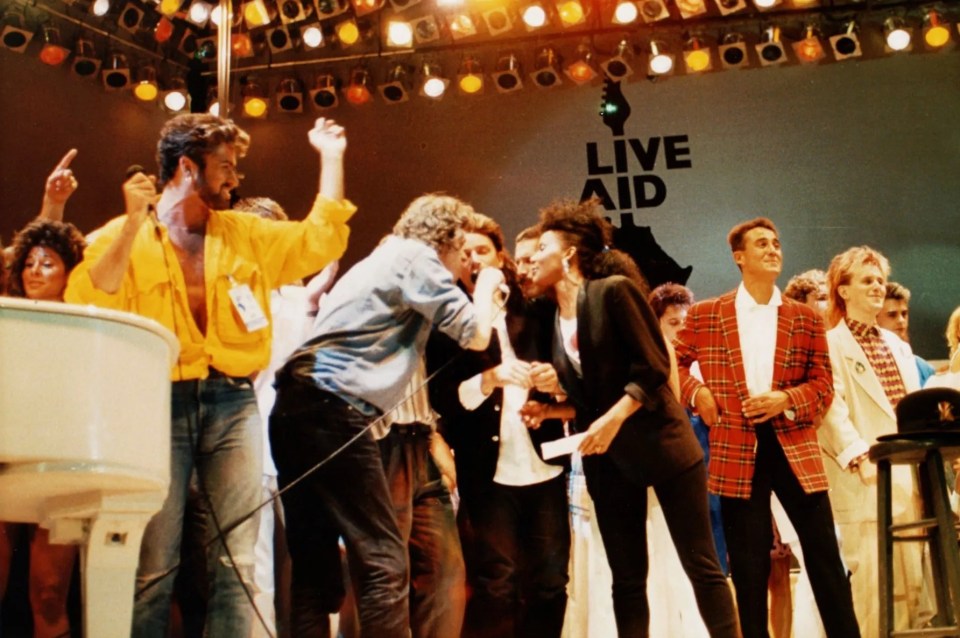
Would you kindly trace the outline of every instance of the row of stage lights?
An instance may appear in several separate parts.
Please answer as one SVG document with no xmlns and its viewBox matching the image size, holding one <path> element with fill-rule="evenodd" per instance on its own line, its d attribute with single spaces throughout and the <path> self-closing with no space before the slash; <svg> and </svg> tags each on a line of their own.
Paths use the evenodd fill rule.
<svg viewBox="0 0 960 638">
<path fill-rule="evenodd" d="M 697 74 L 719 67 L 729 69 L 750 66 L 751 51 L 760 66 L 782 65 L 793 58 L 799 63 L 817 63 L 832 57 L 837 62 L 862 55 L 858 24 L 850 20 L 835 34 L 825 36 L 817 24 L 804 25 L 793 40 L 783 39 L 779 26 L 767 24 L 757 37 L 732 30 L 715 39 L 714 47 L 701 35 L 686 35 L 680 44 L 650 37 L 641 48 L 625 36 L 607 55 L 598 55 L 587 40 L 580 41 L 567 59 L 553 46 L 539 46 L 534 53 L 532 71 L 525 73 L 518 53 L 500 54 L 488 75 L 479 56 L 464 56 L 454 77 L 456 89 L 462 95 L 480 95 L 490 83 L 499 94 L 522 90 L 526 81 L 546 90 L 564 84 L 564 78 L 577 85 L 589 83 L 603 75 L 614 81 L 624 80 L 639 71 L 650 78 L 676 73 L 680 62 L 686 74 Z M 308 103 L 316 110 L 335 108 L 342 100 L 357 106 L 369 104 L 377 93 L 385 104 L 405 103 L 413 93 L 435 100 L 446 96 L 451 83 L 437 59 L 416 64 L 395 61 L 388 64 L 378 84 L 365 64 L 352 68 L 345 82 L 330 72 L 313 73 L 306 87 L 300 77 L 287 76 L 278 81 L 271 101 L 262 82 L 254 77 L 243 76 L 239 93 L 244 115 L 264 118 L 273 103 L 279 112 L 300 113 Z M 159 101 L 168 111 L 177 112 L 190 106 L 190 93 L 185 80 L 175 76 L 161 89 L 155 65 L 141 64 L 134 74 L 124 54 L 112 49 L 103 59 L 97 56 L 92 39 L 80 35 L 72 52 L 63 44 L 58 27 L 45 23 L 41 28 L 40 61 L 58 67 L 73 55 L 72 70 L 75 75 L 92 78 L 99 74 L 105 88 L 116 91 L 130 90 L 136 98 L 145 102 Z M 883 20 L 884 46 L 886 53 L 911 50 L 918 31 L 927 50 L 942 49 L 951 43 L 951 25 L 938 10 L 930 9 L 911 25 L 901 16 L 889 16 Z M 36 33 L 26 27 L 15 7 L 3 14 L 0 42 L 7 50 L 23 53 Z M 613 7 L 613 14 L 625 24 L 649 13 L 642 2 L 621 1 Z M 406 22 L 412 31 L 399 34 L 389 21 L 386 32 L 397 46 L 410 46 L 404 37 L 417 38 L 418 28 L 413 22 Z M 212 60 L 216 55 L 215 37 L 195 41 L 196 56 Z M 289 34 L 286 42 L 278 42 L 275 29 L 266 37 L 272 50 L 291 46 Z M 205 97 L 212 110 L 217 108 L 215 89 L 211 88 Z M 306 43 L 313 41 L 304 29 L 299 38 Z M 233 54 L 237 54 L 237 34 L 233 35 Z M 719 8 L 735 0 L 717 0 Z M 753 0 L 758 6 L 774 0 Z M 557 4 L 558 16 L 562 14 L 560 0 Z M 281 33 L 290 34 L 285 25 Z M 247 3 L 242 14 L 247 18 Z"/>
<path fill-rule="evenodd" d="M 520 59 L 513 52 L 500 56 L 489 76 L 497 93 L 510 93 L 521 90 L 527 80 L 543 90 L 561 86 L 564 76 L 576 85 L 588 84 L 602 75 L 613 81 L 622 81 L 635 74 L 639 65 L 647 77 L 670 75 L 676 71 L 678 56 L 662 41 L 650 40 L 642 57 L 629 40 L 621 40 L 614 54 L 599 62 L 588 44 L 579 44 L 569 63 L 564 64 L 554 47 L 542 47 L 536 53 L 532 71 L 525 75 Z M 438 100 L 446 94 L 451 83 L 437 64 L 425 62 L 416 66 L 397 64 L 388 67 L 381 83 L 374 86 L 369 70 L 362 65 L 352 69 L 345 87 L 332 74 L 324 72 L 315 75 L 305 98 L 318 111 L 338 106 L 340 96 L 350 104 L 361 106 L 374 101 L 374 87 L 384 103 L 397 104 L 407 101 L 412 93 Z M 761 33 L 759 41 L 751 45 L 741 33 L 731 32 L 722 37 L 716 50 L 720 66 L 725 69 L 742 68 L 749 64 L 751 49 L 761 66 L 781 65 L 789 61 L 788 48 L 799 63 L 817 63 L 830 56 L 837 61 L 860 57 L 862 50 L 857 25 L 850 21 L 841 32 L 824 39 L 817 28 L 807 27 L 796 41 L 785 43 L 777 26 L 769 26 Z M 691 37 L 685 41 L 679 56 L 687 74 L 696 74 L 714 69 L 714 51 L 701 38 Z M 454 79 L 457 92 L 462 95 L 475 95 L 484 92 L 487 81 L 478 57 L 465 57 Z M 280 80 L 274 93 L 276 108 L 282 112 L 303 112 L 305 99 L 303 85 L 297 77 L 287 77 Z M 251 117 L 263 117 L 270 107 L 263 86 L 248 78 L 241 91 L 244 114 Z M 909 51 L 913 45 L 913 30 L 895 19 L 888 19 L 885 25 L 885 48 L 891 52 Z M 951 41 L 950 25 L 941 21 L 923 31 L 924 42 L 929 49 L 941 49 Z"/>
<path fill-rule="evenodd" d="M 755 15 L 785 9 L 801 10 L 818 5 L 818 0 L 749 0 L 695 0 L 603 0 L 596 5 L 582 0 L 524 0 L 517 7 L 502 3 L 488 4 L 486 9 L 471 12 L 456 7 L 466 0 L 436 0 L 440 14 L 427 14 L 405 19 L 403 13 L 424 0 L 389 0 L 393 15 L 378 14 L 377 26 L 383 38 L 377 43 L 388 51 L 441 45 L 443 40 L 456 43 L 485 35 L 492 37 L 532 34 L 555 28 L 623 28 L 640 23 L 708 19 L 710 14 L 718 14 L 723 18 L 753 9 Z M 239 3 L 232 17 L 232 55 L 238 59 L 249 58 L 268 49 L 273 56 L 298 49 L 309 51 L 335 45 L 344 50 L 373 40 L 375 29 L 368 15 L 383 7 L 384 0 L 251 0 Z M 176 32 L 175 22 L 184 22 L 178 48 L 185 56 L 211 61 L 216 57 L 216 35 L 206 27 L 221 25 L 220 6 L 205 0 L 141 0 L 124 0 L 122 6 L 113 6 L 118 0 L 93 0 L 89 6 L 92 15 L 102 18 L 119 9 L 117 25 L 134 36 L 149 31 L 158 44 L 168 43 Z M 945 22 L 941 13 L 931 8 L 923 16 L 924 33 L 944 31 Z M 5 25 L 25 30 L 23 15 L 13 3 L 3 17 Z M 44 37 L 58 41 L 59 35 L 53 31 Z M 904 22 L 902 17 L 890 16 L 888 22 Z M 600 15 L 588 22 L 595 11 Z"/>
</svg>

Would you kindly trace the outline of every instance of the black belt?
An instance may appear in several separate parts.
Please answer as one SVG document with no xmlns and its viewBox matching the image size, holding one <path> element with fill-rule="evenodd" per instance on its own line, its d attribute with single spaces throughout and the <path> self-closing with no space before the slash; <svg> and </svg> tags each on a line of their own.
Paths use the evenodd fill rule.
<svg viewBox="0 0 960 638">
<path fill-rule="evenodd" d="M 252 381 L 252 377 L 248 375 L 249 376 L 240 376 L 230 375 L 223 372 L 213 367 L 208 367 L 208 380 L 213 379 L 228 379 Z"/>
<path fill-rule="evenodd" d="M 433 432 L 433 428 L 429 424 L 417 423 L 402 424 L 398 423 L 393 423 L 389 433 L 408 438 L 414 438 L 427 437 L 431 436 Z"/>
</svg>

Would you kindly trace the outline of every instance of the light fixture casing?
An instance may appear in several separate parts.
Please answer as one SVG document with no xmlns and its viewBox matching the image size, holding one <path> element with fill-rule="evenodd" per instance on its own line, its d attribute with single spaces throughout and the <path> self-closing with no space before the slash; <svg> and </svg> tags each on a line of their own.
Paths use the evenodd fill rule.
<svg viewBox="0 0 960 638">
<path fill-rule="evenodd" d="M 76 43 L 71 68 L 73 74 L 81 77 L 92 78 L 98 74 L 102 61 L 97 55 L 93 41 L 84 37 L 79 37 Z"/>
<path fill-rule="evenodd" d="M 818 27 L 810 25 L 805 28 L 801 38 L 791 44 L 793 50 L 798 61 L 804 64 L 813 64 L 818 63 L 826 58 L 826 54 Z"/>
<path fill-rule="evenodd" d="M 486 84 L 483 72 L 482 67 L 476 57 L 467 57 L 462 61 L 457 77 L 457 84 L 460 93 L 464 95 L 477 95 L 483 93 Z"/>
<path fill-rule="evenodd" d="M 310 97 L 310 101 L 316 111 L 324 111 L 334 108 L 339 105 L 338 87 L 338 83 L 335 77 L 329 73 L 321 72 L 315 77 L 313 86 L 308 92 Z"/>
<path fill-rule="evenodd" d="M 506 54 L 499 58 L 496 65 L 495 71 L 491 74 L 496 90 L 501 93 L 511 93 L 523 89 L 523 83 L 521 75 L 521 69 L 519 60 L 515 54 Z"/>
<path fill-rule="evenodd" d="M 0 30 L 0 44 L 8 50 L 18 53 L 23 53 L 34 36 L 34 31 L 27 29 L 25 18 L 23 14 L 22 9 L 18 10 L 15 6 L 10 6 L 5 12 L 0 23 L 3 26 Z"/>
<path fill-rule="evenodd" d="M 490 36 L 495 37 L 509 32 L 513 29 L 514 23 L 514 19 L 506 7 L 495 7 L 482 12 L 481 16 L 486 26 Z"/>
<path fill-rule="evenodd" d="M 304 109 L 304 94 L 302 85 L 299 79 L 292 77 L 287 77 L 280 80 L 278 84 L 275 96 L 275 100 L 278 111 L 288 113 L 302 113 Z"/>
<path fill-rule="evenodd" d="M 420 85 L 419 94 L 424 97 L 435 100 L 441 99 L 446 93 L 449 83 L 449 79 L 443 76 L 440 66 L 434 63 L 425 63 L 420 67 L 423 77 Z"/>
<path fill-rule="evenodd" d="M 190 102 L 190 98 L 185 80 L 179 77 L 169 80 L 165 91 L 163 91 L 161 100 L 162 104 L 166 110 L 172 113 L 177 113 L 182 112 L 189 107 Z"/>
<path fill-rule="evenodd" d="M 131 79 L 129 64 L 125 55 L 117 52 L 110 52 L 101 68 L 101 79 L 105 89 L 109 91 L 117 91 L 129 88 Z"/>
<path fill-rule="evenodd" d="M 652 77 L 668 75 L 674 73 L 676 65 L 676 59 L 674 54 L 670 53 L 666 46 L 663 42 L 652 40 L 649 44 L 649 48 L 647 69 L 648 75 Z"/>
<path fill-rule="evenodd" d="M 717 9 L 721 16 L 726 16 L 743 10 L 747 8 L 746 1 L 744 0 L 715 0 L 715 2 Z"/>
<path fill-rule="evenodd" d="M 828 38 L 835 60 L 839 61 L 862 56 L 862 52 L 859 37 L 857 24 L 852 21 L 847 24 L 842 32 L 831 36 Z"/>
<path fill-rule="evenodd" d="M 638 0 L 638 6 L 641 19 L 646 23 L 652 23 L 670 18 L 670 13 L 664 0 Z"/>
<path fill-rule="evenodd" d="M 746 67 L 748 63 L 748 49 L 744 38 L 740 33 L 732 32 L 724 35 L 718 48 L 718 52 L 721 65 L 724 69 L 733 69 Z"/>
<path fill-rule="evenodd" d="M 612 56 L 600 63 L 601 68 L 608 78 L 614 81 L 620 81 L 634 73 L 632 65 L 634 57 L 633 47 L 628 40 L 623 40 L 618 43 L 616 50 Z"/>
<path fill-rule="evenodd" d="M 759 62 L 763 66 L 774 66 L 783 64 L 788 61 L 786 51 L 780 38 L 780 28 L 777 26 L 769 26 L 762 31 L 761 35 L 760 42 L 755 45 L 755 48 Z"/>
<path fill-rule="evenodd" d="M 43 45 L 40 52 L 39 57 L 42 62 L 51 66 L 58 66 L 64 62 L 70 54 L 70 50 L 63 46 L 59 29 L 50 25 L 42 27 L 42 33 Z"/>
<path fill-rule="evenodd" d="M 267 30 L 267 36 L 266 40 L 271 52 L 274 54 L 282 53 L 294 49 L 293 40 L 289 28 L 285 25 L 281 25 Z"/>
<path fill-rule="evenodd" d="M 713 56 L 710 48 L 701 37 L 694 35 L 686 39 L 683 46 L 683 56 L 685 68 L 687 73 L 701 73 L 711 70 L 713 66 Z"/>
<path fill-rule="evenodd" d="M 560 69 L 560 65 L 561 61 L 556 52 L 552 47 L 544 47 L 538 51 L 535 59 L 534 70 L 530 73 L 530 77 L 534 84 L 541 88 L 546 89 L 556 88 L 562 84 L 562 77 Z"/>
<path fill-rule="evenodd" d="M 398 64 L 391 67 L 386 74 L 385 82 L 377 86 L 380 95 L 386 104 L 400 104 L 409 100 L 412 83 L 410 78 L 411 72 L 408 66 L 402 64 Z"/>
<path fill-rule="evenodd" d="M 304 0 L 278 0 L 278 13 L 282 24 L 295 24 L 306 20 L 311 17 L 315 9 L 312 4 L 304 4 Z"/>
<path fill-rule="evenodd" d="M 907 52 L 913 49 L 913 29 L 906 24 L 906 21 L 898 17 L 888 17 L 884 22 L 884 26 L 883 30 L 884 34 L 885 51 L 888 53 L 895 52 Z"/>
<path fill-rule="evenodd" d="M 571 81 L 578 85 L 582 85 L 590 82 L 596 78 L 599 74 L 594 57 L 592 49 L 588 43 L 579 44 L 575 51 L 573 60 L 564 67 L 564 72 Z"/>
</svg>

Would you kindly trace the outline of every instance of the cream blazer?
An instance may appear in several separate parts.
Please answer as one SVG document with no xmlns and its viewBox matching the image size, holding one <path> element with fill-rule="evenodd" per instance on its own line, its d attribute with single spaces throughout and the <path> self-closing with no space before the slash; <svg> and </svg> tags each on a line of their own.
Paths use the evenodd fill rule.
<svg viewBox="0 0 960 638">
<path fill-rule="evenodd" d="M 837 522 L 842 524 L 877 519 L 876 482 L 866 486 L 857 473 L 847 469 L 849 462 L 876 442 L 876 437 L 897 432 L 895 412 L 864 352 L 843 321 L 827 333 L 835 390 L 834 398 L 817 434 L 825 457 L 832 506 Z M 914 355 L 909 345 L 891 332 L 881 328 L 880 333 L 893 354 L 907 393 L 919 390 L 919 375 Z M 914 484 L 909 467 L 893 467 L 893 513 L 896 518 L 914 503 Z"/>
</svg>

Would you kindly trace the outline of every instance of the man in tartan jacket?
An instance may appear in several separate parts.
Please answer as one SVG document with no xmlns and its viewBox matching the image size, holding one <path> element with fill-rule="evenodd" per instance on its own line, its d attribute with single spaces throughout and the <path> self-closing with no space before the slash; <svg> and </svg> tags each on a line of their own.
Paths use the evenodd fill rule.
<svg viewBox="0 0 960 638">
<path fill-rule="evenodd" d="M 815 597 L 828 637 L 860 636 L 853 609 L 850 586 L 840 558 L 816 430 L 834 395 L 825 329 L 819 316 L 806 306 L 781 296 L 775 282 L 782 270 L 782 254 L 777 230 L 769 219 L 759 218 L 735 226 L 727 237 L 743 279 L 738 289 L 692 306 L 676 343 L 684 401 L 698 411 L 710 430 L 709 490 L 719 495 L 741 624 L 745 638 L 768 636 L 766 593 L 772 541 L 771 491 L 776 493 L 798 532 Z M 689 373 L 694 361 L 699 364 L 702 382 Z"/>
</svg>

